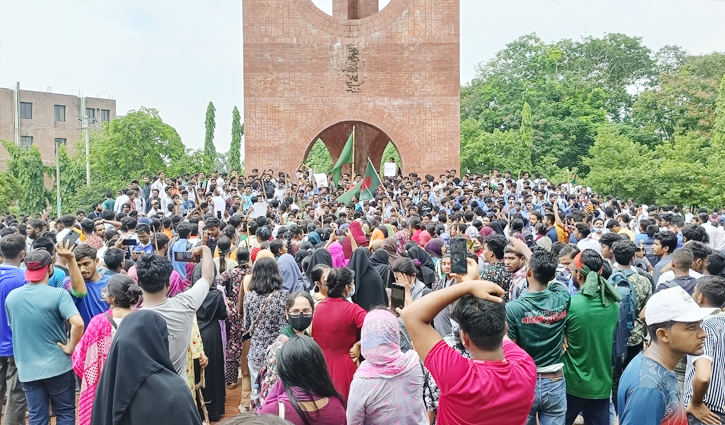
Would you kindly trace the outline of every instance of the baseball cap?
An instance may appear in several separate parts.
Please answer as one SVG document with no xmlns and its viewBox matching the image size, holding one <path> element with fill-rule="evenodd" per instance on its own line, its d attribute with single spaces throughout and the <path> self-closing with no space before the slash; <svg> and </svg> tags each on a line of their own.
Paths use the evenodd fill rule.
<svg viewBox="0 0 725 425">
<path fill-rule="evenodd" d="M 139 218 L 137 222 L 138 225 L 149 225 L 153 224 L 153 220 L 150 220 L 152 219 L 145 217 L 141 217 L 143 218 Z"/>
<path fill-rule="evenodd" d="M 29 253 L 25 258 L 26 272 L 25 279 L 30 282 L 34 282 L 41 281 L 45 276 L 48 268 L 53 262 L 51 255 L 44 249 L 37 249 Z"/>
<path fill-rule="evenodd" d="M 652 296 L 646 305 L 645 320 L 648 325 L 663 323 L 670 321 L 687 323 L 694 322 L 699 322 L 708 316 L 719 312 L 720 308 L 701 308 L 683 288 L 678 286 L 660 291 Z"/>
</svg>

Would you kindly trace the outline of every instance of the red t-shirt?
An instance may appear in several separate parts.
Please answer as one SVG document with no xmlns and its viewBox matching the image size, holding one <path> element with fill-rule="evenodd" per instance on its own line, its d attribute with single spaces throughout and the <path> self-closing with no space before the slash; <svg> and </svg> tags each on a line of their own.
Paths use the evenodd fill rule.
<svg viewBox="0 0 725 425">
<path fill-rule="evenodd" d="M 440 391 L 437 421 L 438 425 L 521 425 L 525 423 L 534 401 L 537 375 L 536 366 L 533 360 L 526 352 L 511 341 L 503 341 L 505 360 L 498 362 L 488 362 L 466 359 L 442 340 L 430 352 L 425 360 L 425 367 L 429 370 L 436 382 Z"/>
</svg>

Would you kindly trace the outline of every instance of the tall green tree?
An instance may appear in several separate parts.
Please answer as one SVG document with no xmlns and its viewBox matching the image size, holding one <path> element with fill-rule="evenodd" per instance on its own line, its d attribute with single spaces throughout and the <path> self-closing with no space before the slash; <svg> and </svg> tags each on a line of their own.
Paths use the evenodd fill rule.
<svg viewBox="0 0 725 425">
<path fill-rule="evenodd" d="M 137 111 L 133 110 L 124 116 L 118 117 L 106 125 L 100 131 L 91 133 L 90 159 L 92 183 L 99 183 L 124 186 L 129 180 L 146 175 L 154 175 L 160 171 L 166 171 L 168 164 L 178 161 L 186 152 L 180 137 L 174 128 L 163 122 L 157 110 L 150 108 L 142 108 Z M 83 152 L 80 140 L 75 152 Z"/>
<path fill-rule="evenodd" d="M 210 101 L 207 108 L 205 122 L 205 132 L 206 130 L 204 149 L 204 165 L 207 171 L 212 171 L 215 165 L 216 155 L 216 150 L 213 142 L 215 127 L 215 108 L 212 102 Z"/>
<path fill-rule="evenodd" d="M 595 142 L 590 148 L 588 156 L 583 159 L 584 165 L 589 166 L 590 172 L 586 182 L 597 192 L 624 198 L 632 197 L 640 201 L 645 201 L 649 202 L 655 200 L 655 189 L 651 179 L 655 169 L 653 161 L 654 157 L 653 153 L 644 146 L 629 139 L 620 133 L 614 125 L 606 124 L 599 127 Z"/>
<path fill-rule="evenodd" d="M 322 140 L 318 139 L 313 145 L 309 153 L 305 162 L 305 165 L 313 169 L 314 173 L 329 173 L 332 171 L 333 165 L 329 151 Z"/>
<path fill-rule="evenodd" d="M 719 93 L 716 102 L 715 116 L 710 149 L 706 151 L 707 167 L 713 176 L 713 184 L 711 196 L 713 201 L 720 205 L 725 204 L 725 182 L 723 178 L 725 175 L 725 74 L 720 82 Z"/>
<path fill-rule="evenodd" d="M 229 165 L 232 170 L 241 171 L 241 139 L 244 132 L 244 127 L 241 123 L 241 117 L 238 108 L 235 106 L 233 110 L 232 125 L 232 136 L 229 157 Z"/>
<path fill-rule="evenodd" d="M 7 212 L 10 206 L 16 201 L 17 201 L 21 193 L 20 183 L 13 175 L 8 172 L 0 172 L 0 211 Z"/>
<path fill-rule="evenodd" d="M 588 37 L 581 40 L 563 40 L 553 43 L 546 43 L 533 33 L 512 41 L 492 59 L 479 65 L 476 78 L 461 89 L 461 119 L 476 119 L 484 132 L 517 130 L 521 124 L 520 112 L 526 102 L 530 105 L 532 112 L 532 166 L 536 170 L 573 168 L 581 165 L 581 160 L 594 142 L 598 126 L 611 121 L 626 122 L 636 97 L 630 90 L 634 87 L 641 89 L 649 87 L 657 73 L 652 53 L 638 38 L 620 34 L 609 34 L 601 38 Z"/>
<path fill-rule="evenodd" d="M 521 123 L 518 134 L 521 145 L 517 152 L 520 153 L 520 158 L 518 158 L 519 165 L 516 170 L 517 172 L 530 171 L 532 167 L 531 156 L 531 152 L 533 148 L 533 126 L 531 108 L 527 101 L 524 104 L 521 113 Z"/>
<path fill-rule="evenodd" d="M 17 187 L 19 188 L 18 205 L 21 212 L 25 214 L 36 215 L 46 208 L 47 204 L 47 192 L 44 185 L 44 167 L 38 147 L 34 144 L 27 150 L 8 140 L 2 140 L 2 144 L 8 152 L 10 159 L 7 163 L 8 169 L 8 173 L 17 180 Z"/>
<path fill-rule="evenodd" d="M 199 149 L 186 149 L 185 154 L 171 162 L 166 172 L 171 176 L 182 175 L 187 173 L 194 174 L 204 171 L 204 152 Z"/>
</svg>

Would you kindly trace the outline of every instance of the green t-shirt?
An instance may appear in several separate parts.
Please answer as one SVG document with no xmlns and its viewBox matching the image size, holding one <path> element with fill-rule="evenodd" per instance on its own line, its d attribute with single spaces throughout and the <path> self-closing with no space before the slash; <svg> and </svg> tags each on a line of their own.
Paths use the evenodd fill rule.
<svg viewBox="0 0 725 425">
<path fill-rule="evenodd" d="M 111 199 L 106 199 L 102 204 L 102 208 L 105 210 L 109 210 L 113 211 L 114 209 L 115 204 L 115 200 Z"/>
<path fill-rule="evenodd" d="M 595 296 L 590 296 L 580 293 L 572 297 L 567 319 L 565 333 L 567 340 L 568 348 L 563 357 L 567 394 L 587 399 L 604 399 L 610 397 L 612 388 L 612 356 L 614 332 L 619 317 L 619 304 L 615 302 L 606 307 L 602 305 L 601 296 L 598 291 Z"/>
<path fill-rule="evenodd" d="M 72 316 L 80 314 L 66 289 L 51 287 L 46 284 L 34 284 L 21 286 L 11 291 L 6 300 L 5 306 L 12 333 L 14 357 L 18 372 L 18 378 L 22 383 L 54 377 L 72 370 L 72 360 L 56 342 L 67 343 L 65 322 Z"/>
<path fill-rule="evenodd" d="M 571 298 L 566 287 L 556 282 L 550 282 L 546 290 L 540 292 L 526 293 L 521 297 L 506 304 L 506 318 L 508 325 L 508 337 L 513 340 L 532 357 L 539 371 L 553 372 L 559 369 L 555 367 L 551 370 L 545 369 L 562 363 L 562 347 L 566 320 Z"/>
</svg>

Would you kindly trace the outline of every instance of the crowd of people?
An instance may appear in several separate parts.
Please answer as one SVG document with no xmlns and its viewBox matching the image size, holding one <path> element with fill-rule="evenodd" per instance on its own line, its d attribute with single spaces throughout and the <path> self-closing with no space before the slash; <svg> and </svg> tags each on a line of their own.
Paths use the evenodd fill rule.
<svg viewBox="0 0 725 425">
<path fill-rule="evenodd" d="M 586 425 L 719 424 L 725 420 L 725 214 L 714 210 L 635 204 L 568 183 L 555 184 L 537 173 L 514 176 L 510 171 L 459 175 L 452 169 L 438 176 L 412 174 L 385 178 L 371 199 L 341 204 L 336 199 L 363 176 L 343 175 L 338 188 L 332 181 L 317 181 L 303 165 L 291 175 L 254 169 L 246 176 L 222 173 L 144 177 L 94 203 L 92 209 L 54 218 L 4 215 L 0 224 L 0 372 L 6 425 L 32 424 L 84 425 L 209 424 L 225 419 L 224 424 L 422 424 L 571 425 L 581 415 Z M 230 392 L 240 392 L 239 413 L 225 408 Z"/>
</svg>

